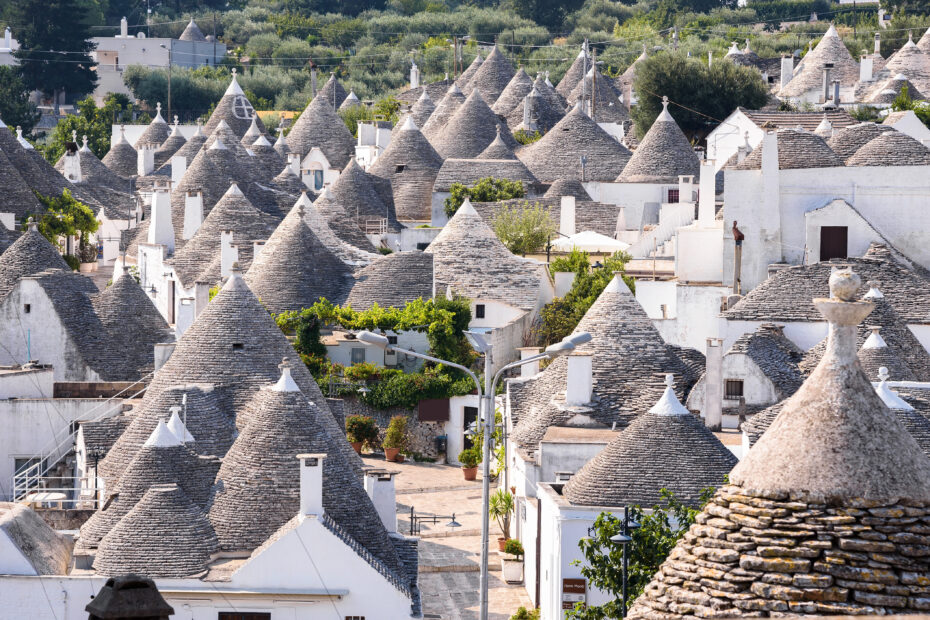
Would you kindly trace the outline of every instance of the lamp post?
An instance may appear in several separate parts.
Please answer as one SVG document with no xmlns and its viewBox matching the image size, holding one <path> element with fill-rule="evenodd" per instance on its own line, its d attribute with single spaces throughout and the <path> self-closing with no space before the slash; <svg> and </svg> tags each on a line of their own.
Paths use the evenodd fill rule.
<svg viewBox="0 0 930 620">
<path fill-rule="evenodd" d="M 633 529 L 641 527 L 640 523 L 630 520 L 629 511 L 628 507 L 624 507 L 624 512 L 621 533 L 610 537 L 611 543 L 622 546 L 622 576 L 620 608 L 621 618 L 625 618 L 627 610 L 626 607 L 628 584 L 628 565 L 629 559 L 628 548 L 633 540 L 631 534 Z"/>
<path fill-rule="evenodd" d="M 482 503 L 482 538 L 480 580 L 479 586 L 480 600 L 479 620 L 488 620 L 488 574 L 489 498 L 490 494 L 489 479 L 490 444 L 495 421 L 493 400 L 498 380 L 507 370 L 542 359 L 568 354 L 578 346 L 591 340 L 592 336 L 587 331 L 574 334 L 546 348 L 544 352 L 531 357 L 506 364 L 492 376 L 492 344 L 481 335 L 475 332 L 465 332 L 474 349 L 485 356 L 484 389 L 476 375 L 465 366 L 399 347 L 390 344 L 388 337 L 365 330 L 356 335 L 357 340 L 367 345 L 375 346 L 387 352 L 398 352 L 459 369 L 467 373 L 475 383 L 482 406 L 483 422 Z"/>
<path fill-rule="evenodd" d="M 160 47 L 167 50 L 168 54 L 168 87 L 167 110 L 167 115 L 170 120 L 172 117 L 172 99 L 171 95 L 172 85 L 172 52 L 171 47 L 164 44 L 160 44 Z"/>
</svg>

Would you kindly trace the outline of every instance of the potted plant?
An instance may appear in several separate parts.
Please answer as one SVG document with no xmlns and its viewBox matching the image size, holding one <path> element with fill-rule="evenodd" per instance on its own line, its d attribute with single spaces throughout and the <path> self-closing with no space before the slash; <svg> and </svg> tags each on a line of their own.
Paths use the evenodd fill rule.
<svg viewBox="0 0 930 620">
<path fill-rule="evenodd" d="M 458 460 L 462 465 L 463 476 L 466 481 L 472 481 L 476 480 L 477 472 L 477 466 L 482 458 L 475 445 L 460 452 L 458 456 Z"/>
<path fill-rule="evenodd" d="M 504 556 L 501 560 L 502 564 L 502 575 L 504 580 L 508 583 L 519 583 L 523 581 L 523 561 L 524 549 L 522 544 L 519 540 L 511 539 L 506 542 L 504 550 Z"/>
<path fill-rule="evenodd" d="M 378 428 L 374 419 L 368 416 L 360 415 L 352 415 L 347 417 L 346 422 L 346 430 L 347 438 L 356 453 L 360 454 L 362 448 L 366 443 L 370 448 L 378 438 Z"/>
<path fill-rule="evenodd" d="M 407 420 L 406 416 L 400 415 L 392 417 L 388 426 L 382 446 L 385 451 L 385 458 L 387 461 L 394 462 L 401 449 L 406 448 L 407 438 L 406 434 Z"/>
<path fill-rule="evenodd" d="M 511 515 L 514 509 L 514 502 L 513 495 L 508 491 L 504 489 L 498 489 L 489 497 L 489 516 L 496 521 L 503 536 L 498 538 L 499 550 L 504 552 L 506 543 L 508 540 Z"/>
</svg>

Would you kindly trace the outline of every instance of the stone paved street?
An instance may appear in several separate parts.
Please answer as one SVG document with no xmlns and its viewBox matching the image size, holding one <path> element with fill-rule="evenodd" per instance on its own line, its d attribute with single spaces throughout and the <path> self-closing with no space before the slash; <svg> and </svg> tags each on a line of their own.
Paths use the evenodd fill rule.
<svg viewBox="0 0 930 620">
<path fill-rule="evenodd" d="M 366 465 L 400 472 L 395 479 L 396 484 L 399 531 L 408 536 L 410 508 L 414 508 L 417 515 L 443 515 L 436 524 L 426 523 L 421 526 L 419 552 L 421 592 L 425 617 L 447 620 L 470 620 L 478 617 L 478 597 L 481 536 L 481 480 L 465 482 L 458 467 L 425 463 L 387 463 L 378 457 L 365 457 Z M 497 526 L 492 522 L 489 588 L 489 617 L 498 620 L 507 620 L 521 605 L 529 607 L 529 600 L 522 585 L 509 585 L 501 580 L 499 556 L 496 551 Z M 460 528 L 448 528 L 448 517 L 454 513 Z"/>
</svg>

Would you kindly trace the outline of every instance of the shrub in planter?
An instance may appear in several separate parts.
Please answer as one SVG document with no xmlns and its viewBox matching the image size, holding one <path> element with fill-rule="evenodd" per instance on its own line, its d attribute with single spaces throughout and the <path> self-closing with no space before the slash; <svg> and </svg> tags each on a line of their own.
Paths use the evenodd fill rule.
<svg viewBox="0 0 930 620">
<path fill-rule="evenodd" d="M 458 456 L 458 460 L 462 465 L 463 473 L 465 480 L 475 480 L 477 475 L 477 466 L 481 461 L 481 455 L 476 446 L 474 446 L 460 452 Z"/>
<path fill-rule="evenodd" d="M 524 548 L 520 540 L 514 539 L 508 539 L 504 549 L 505 554 L 509 555 L 514 556 L 513 559 L 522 559 L 524 552 Z"/>
<path fill-rule="evenodd" d="M 508 540 L 511 515 L 514 509 L 514 502 L 512 494 L 508 491 L 504 489 L 498 489 L 489 497 L 489 516 L 496 521 L 501 531 L 502 537 L 498 538 L 499 545 L 499 549 L 504 552 Z"/>
<path fill-rule="evenodd" d="M 389 461 L 394 461 L 401 450 L 406 448 L 407 442 L 407 417 L 402 415 L 398 415 L 392 417 L 387 429 L 382 446 L 385 451 L 385 458 Z"/>
<path fill-rule="evenodd" d="M 519 540 L 511 539 L 506 542 L 504 550 L 505 556 L 501 559 L 502 567 L 502 575 L 504 580 L 509 583 L 518 583 L 523 581 L 523 561 L 524 549 L 522 544 Z"/>
<path fill-rule="evenodd" d="M 356 448 L 356 452 L 360 452 L 361 447 L 366 444 L 370 447 L 373 446 L 378 437 L 378 428 L 374 419 L 368 416 L 360 415 L 351 415 L 346 420 L 347 440 Z"/>
</svg>

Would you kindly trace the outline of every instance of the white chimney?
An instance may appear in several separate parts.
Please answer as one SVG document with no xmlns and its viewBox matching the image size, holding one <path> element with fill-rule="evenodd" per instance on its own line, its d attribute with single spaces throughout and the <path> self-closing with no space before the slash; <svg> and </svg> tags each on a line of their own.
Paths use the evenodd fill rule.
<svg viewBox="0 0 930 620">
<path fill-rule="evenodd" d="M 703 415 L 706 426 L 712 430 L 719 430 L 722 423 L 722 395 L 723 381 L 722 374 L 723 340 L 716 338 L 708 338 L 706 347 L 705 392 Z"/>
<path fill-rule="evenodd" d="M 781 58 L 781 65 L 780 88 L 784 88 L 792 78 L 794 69 L 793 60 L 793 56 L 788 55 Z"/>
<path fill-rule="evenodd" d="M 521 377 L 525 378 L 534 376 L 540 372 L 540 360 L 535 361 L 521 366 Z M 520 359 L 524 360 L 539 354 L 543 349 L 540 347 L 522 347 L 517 349 L 520 351 Z"/>
<path fill-rule="evenodd" d="M 764 134 L 761 147 L 762 149 L 762 159 L 761 166 L 763 173 L 773 170 L 777 171 L 779 167 L 778 158 L 778 153 L 777 136 L 776 132 L 770 130 Z"/>
<path fill-rule="evenodd" d="M 706 159 L 701 162 L 699 185 L 699 201 L 698 216 L 699 224 L 704 227 L 711 227 L 715 219 L 715 196 L 716 192 L 715 171 L 715 160 L 711 159 Z"/>
<path fill-rule="evenodd" d="M 867 55 L 862 55 L 860 59 L 860 73 L 859 80 L 862 82 L 868 82 L 873 80 L 873 59 Z"/>
<path fill-rule="evenodd" d="M 265 241 L 261 241 L 257 240 L 258 241 L 253 241 L 253 262 L 258 258 L 262 251 L 265 245 Z"/>
<path fill-rule="evenodd" d="M 82 173 L 80 161 L 80 156 L 79 152 L 69 153 L 71 152 L 66 152 L 64 156 L 63 167 L 62 173 L 64 177 L 73 183 L 82 183 Z"/>
<path fill-rule="evenodd" d="M 225 278 L 232 273 L 232 269 L 234 264 L 238 263 L 238 247 L 233 244 L 233 231 L 221 231 L 221 277 Z"/>
<path fill-rule="evenodd" d="M 158 343 L 154 345 L 154 370 L 159 370 L 168 360 L 174 351 L 176 344 L 175 342 L 168 342 L 166 343 Z"/>
<path fill-rule="evenodd" d="M 287 158 L 287 163 L 288 165 L 296 176 L 301 177 L 301 159 L 299 154 L 295 153 L 288 153 Z"/>
<path fill-rule="evenodd" d="M 151 221 L 148 232 L 147 243 L 165 246 L 169 253 L 173 252 L 175 247 L 174 232 L 172 221 L 170 194 L 169 188 L 164 186 L 154 188 L 151 210 Z"/>
<path fill-rule="evenodd" d="M 190 297 L 179 299 L 175 320 L 175 327 L 176 339 L 179 340 L 184 333 L 192 324 L 195 317 L 195 309 L 194 298 Z"/>
<path fill-rule="evenodd" d="M 737 152 L 737 157 L 738 163 L 742 163 L 751 151 L 751 148 L 749 144 L 749 132 L 745 130 L 744 135 L 744 142 L 738 147 Z"/>
<path fill-rule="evenodd" d="M 182 236 L 185 240 L 192 238 L 199 228 L 203 220 L 203 195 L 201 190 L 185 191 L 185 206 Z"/>
<path fill-rule="evenodd" d="M 575 204 L 575 196 L 562 196 L 560 203 L 560 214 L 559 231 L 561 235 L 568 236 L 574 235 L 576 231 Z"/>
<path fill-rule="evenodd" d="M 681 175 L 679 178 L 679 203 L 693 203 L 694 183 L 693 175 Z"/>
<path fill-rule="evenodd" d="M 324 513 L 323 502 L 323 462 L 326 457 L 326 453 L 317 453 L 313 454 L 298 454 L 297 457 L 300 461 L 300 499 L 299 516 L 302 520 L 306 516 L 322 517 Z"/>
<path fill-rule="evenodd" d="M 128 38 L 128 22 L 125 16 L 121 18 L 120 27 L 120 38 Z"/>
<path fill-rule="evenodd" d="M 410 71 L 410 88 L 413 89 L 418 88 L 420 84 L 420 72 L 415 62 L 413 62 Z"/>
<path fill-rule="evenodd" d="M 572 406 L 584 405 L 590 403 L 593 391 L 593 377 L 592 364 L 593 354 L 587 353 L 577 353 L 567 356 L 567 374 L 566 404 Z"/>
<path fill-rule="evenodd" d="M 11 31 L 9 27 L 6 27 L 4 33 L 4 49 L 11 50 L 12 48 L 12 42 Z"/>
<path fill-rule="evenodd" d="M 560 272 L 558 271 L 554 273 L 555 297 L 564 297 L 572 288 L 576 276 L 576 272 Z"/>
<path fill-rule="evenodd" d="M 397 513 L 394 478 L 395 472 L 390 472 L 383 470 L 367 470 L 365 476 L 364 487 L 374 506 L 385 528 L 389 534 L 397 532 Z"/>
<path fill-rule="evenodd" d="M 140 146 L 137 152 L 137 174 L 140 176 L 145 176 L 151 174 L 154 170 L 154 152 L 157 148 L 152 145 L 147 144 Z"/>
<path fill-rule="evenodd" d="M 833 80 L 832 84 L 833 86 L 833 91 L 832 98 L 834 107 L 839 108 L 840 106 L 840 84 L 839 80 Z"/>
<path fill-rule="evenodd" d="M 708 51 L 708 67 L 712 66 L 713 60 L 713 54 L 712 50 L 710 51 Z"/>
<path fill-rule="evenodd" d="M 827 103 L 830 97 L 829 87 L 831 82 L 830 78 L 833 66 L 833 63 L 825 63 L 822 70 L 822 96 L 821 103 Z"/>
<path fill-rule="evenodd" d="M 181 181 L 186 171 L 187 163 L 187 158 L 182 155 L 176 155 L 171 157 L 171 180 L 173 186 L 177 187 Z"/>
<path fill-rule="evenodd" d="M 880 33 L 876 32 L 874 36 L 874 53 L 880 55 L 880 48 L 881 40 Z"/>
</svg>

